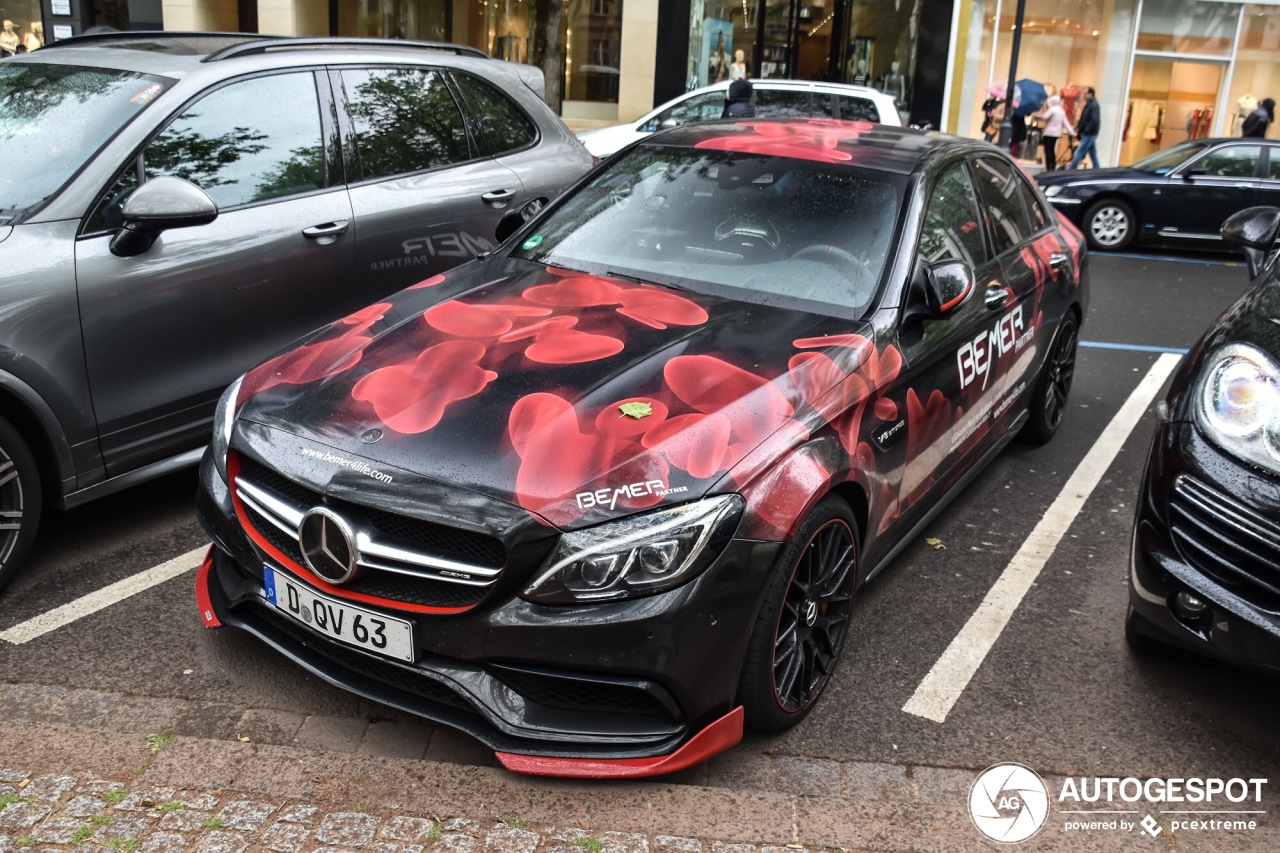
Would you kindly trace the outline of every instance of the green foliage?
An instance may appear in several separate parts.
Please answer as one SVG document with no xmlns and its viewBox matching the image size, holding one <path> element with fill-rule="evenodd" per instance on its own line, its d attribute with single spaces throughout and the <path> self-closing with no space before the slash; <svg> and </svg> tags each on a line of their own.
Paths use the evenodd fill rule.
<svg viewBox="0 0 1280 853">
<path fill-rule="evenodd" d="M 107 791 L 101 796 L 108 804 L 118 804 L 124 800 L 127 796 L 127 792 L 121 789 Z"/>
<path fill-rule="evenodd" d="M 147 742 L 153 754 L 157 753 L 169 745 L 173 739 L 173 735 L 168 732 L 163 732 L 151 735 L 147 737 Z"/>
<path fill-rule="evenodd" d="M 184 807 L 181 802 L 175 800 L 171 800 L 164 803 L 159 804 L 154 807 L 155 811 L 162 813 L 166 813 L 180 810 Z"/>
<path fill-rule="evenodd" d="M 587 853 L 601 853 L 605 846 L 602 840 L 593 836 L 589 836 L 581 838 L 574 839 L 572 843 L 577 846 L 581 847 Z"/>
<path fill-rule="evenodd" d="M 219 818 L 215 816 L 207 819 L 202 823 L 202 827 L 207 830 L 215 830 L 221 828 L 224 822 Z"/>
</svg>

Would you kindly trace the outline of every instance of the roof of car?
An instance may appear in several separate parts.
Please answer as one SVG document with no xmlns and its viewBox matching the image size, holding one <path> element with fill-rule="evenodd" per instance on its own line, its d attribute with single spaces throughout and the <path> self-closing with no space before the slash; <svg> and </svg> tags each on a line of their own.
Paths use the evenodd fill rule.
<svg viewBox="0 0 1280 853">
<path fill-rule="evenodd" d="M 949 148 L 965 147 L 995 149 L 973 140 L 941 133 L 865 122 L 818 118 L 792 118 L 788 119 L 735 119 L 684 125 L 655 133 L 642 141 L 641 145 L 665 145 L 771 155 L 852 165 L 905 174 L 913 173 L 924 158 Z"/>
</svg>

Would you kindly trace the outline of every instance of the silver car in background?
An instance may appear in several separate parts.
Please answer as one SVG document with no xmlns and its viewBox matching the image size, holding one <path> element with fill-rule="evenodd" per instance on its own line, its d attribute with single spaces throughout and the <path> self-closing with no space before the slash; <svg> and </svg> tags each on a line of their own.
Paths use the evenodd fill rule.
<svg viewBox="0 0 1280 853">
<path fill-rule="evenodd" d="M 0 329 L 0 589 L 9 582 L 32 545 L 43 504 L 67 508 L 199 460 L 220 392 L 243 371 L 305 333 L 494 248 L 501 216 L 549 200 L 591 168 L 592 158 L 544 101 L 540 70 L 495 60 L 461 46 L 351 39 L 292 39 L 237 34 L 120 32 L 64 40 L 0 63 Z"/>
</svg>

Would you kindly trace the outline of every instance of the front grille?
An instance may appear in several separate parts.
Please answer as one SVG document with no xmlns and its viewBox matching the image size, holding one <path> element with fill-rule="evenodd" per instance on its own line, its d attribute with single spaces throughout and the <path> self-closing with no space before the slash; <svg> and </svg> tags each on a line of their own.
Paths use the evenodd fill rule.
<svg viewBox="0 0 1280 853">
<path fill-rule="evenodd" d="M 1226 494 L 1190 476 L 1183 474 L 1176 477 L 1170 507 L 1173 539 L 1183 557 L 1200 571 L 1213 579 L 1244 600 L 1263 610 L 1280 614 L 1280 526 Z"/>
<path fill-rule="evenodd" d="M 344 518 L 355 533 L 359 570 L 341 589 L 412 605 L 445 608 L 469 608 L 484 599 L 499 577 L 507 556 L 499 539 L 342 501 L 326 500 L 320 494 L 243 455 L 234 486 L 248 522 L 259 535 L 304 573 L 306 569 L 298 537 L 303 517 L 311 509 L 321 505 Z"/>
</svg>

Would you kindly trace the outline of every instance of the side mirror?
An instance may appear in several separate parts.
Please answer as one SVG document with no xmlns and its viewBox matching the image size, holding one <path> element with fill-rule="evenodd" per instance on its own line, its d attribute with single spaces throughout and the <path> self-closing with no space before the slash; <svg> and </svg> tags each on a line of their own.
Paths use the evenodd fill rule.
<svg viewBox="0 0 1280 853">
<path fill-rule="evenodd" d="M 508 211 L 500 219 L 495 231 L 495 238 L 499 244 L 503 243 L 526 223 L 539 213 L 549 200 L 543 197 L 531 200 L 519 208 Z"/>
<path fill-rule="evenodd" d="M 965 261 L 958 260 L 942 260 L 926 266 L 926 299 L 930 309 L 940 314 L 946 314 L 963 304 L 973 291 L 975 280 L 973 272 Z"/>
<path fill-rule="evenodd" d="M 1194 177 L 1207 175 L 1207 169 L 1203 167 L 1192 167 L 1182 172 L 1181 176 L 1185 181 L 1189 181 Z"/>
<path fill-rule="evenodd" d="M 147 251 L 163 230 L 208 224 L 216 219 L 218 214 L 217 206 L 207 194 L 194 184 L 181 178 L 170 176 L 160 176 L 147 181 L 131 193 L 124 203 L 121 214 L 124 224 L 110 242 L 110 252 L 121 257 L 132 257 Z"/>
<path fill-rule="evenodd" d="M 1280 237 L 1280 209 L 1272 207 L 1253 207 L 1237 212 L 1225 220 L 1220 232 L 1223 239 L 1228 243 L 1241 249 L 1246 258 L 1251 279 L 1257 278 L 1265 264 L 1267 256 L 1277 247 L 1277 242 Z"/>
<path fill-rule="evenodd" d="M 661 129 L 666 129 L 675 127 L 679 125 L 679 123 L 676 119 L 672 118 L 668 118 L 664 120 L 659 125 Z"/>
</svg>

